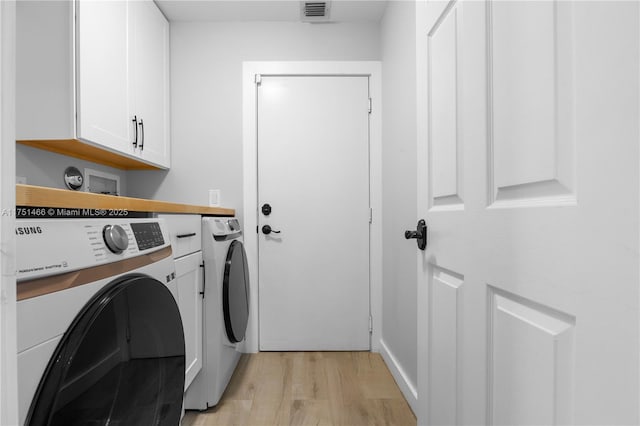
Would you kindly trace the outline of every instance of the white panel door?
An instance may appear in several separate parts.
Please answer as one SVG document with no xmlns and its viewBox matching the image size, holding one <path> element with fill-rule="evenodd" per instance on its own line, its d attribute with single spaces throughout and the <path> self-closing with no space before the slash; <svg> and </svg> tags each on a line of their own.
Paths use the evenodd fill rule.
<svg viewBox="0 0 640 426">
<path fill-rule="evenodd" d="M 417 15 L 419 215 L 429 225 L 427 250 L 419 253 L 419 425 L 478 425 L 639 424 L 639 164 L 639 6 L 638 2 L 504 1 L 427 2 L 419 2 Z"/>
<path fill-rule="evenodd" d="M 269 203 L 272 210 L 268 216 L 259 210 L 259 333 L 261 350 L 369 350 L 369 155 L 368 76 L 263 76 L 258 91 L 258 170 L 259 206 Z M 275 231 L 265 236 L 262 226 L 270 226 Z"/>
</svg>

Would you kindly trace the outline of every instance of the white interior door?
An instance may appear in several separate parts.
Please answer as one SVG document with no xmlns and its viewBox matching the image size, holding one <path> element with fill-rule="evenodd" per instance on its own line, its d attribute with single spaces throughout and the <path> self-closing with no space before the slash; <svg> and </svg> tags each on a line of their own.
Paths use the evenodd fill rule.
<svg viewBox="0 0 640 426">
<path fill-rule="evenodd" d="M 419 137 L 419 214 L 429 225 L 427 250 L 419 253 L 419 424 L 448 425 L 458 424 L 523 425 L 587 424 L 596 425 L 639 424 L 639 336 L 638 169 L 639 10 L 637 2 L 553 1 L 420 2 L 418 15 Z"/>
<path fill-rule="evenodd" d="M 258 89 L 258 164 L 259 284 L 260 350 L 369 350 L 369 324 L 369 155 L 368 76 L 263 76 Z M 268 216 L 260 210 L 265 203 L 272 207 Z M 274 231 L 267 235 L 262 230 L 263 226 L 270 226 Z"/>
</svg>

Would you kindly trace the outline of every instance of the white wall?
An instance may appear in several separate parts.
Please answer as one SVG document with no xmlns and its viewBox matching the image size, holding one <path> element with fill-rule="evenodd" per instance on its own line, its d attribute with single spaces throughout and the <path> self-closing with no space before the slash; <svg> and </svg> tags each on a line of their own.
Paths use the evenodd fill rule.
<svg viewBox="0 0 640 426">
<path fill-rule="evenodd" d="M 414 240 L 408 241 L 404 239 L 404 230 L 415 228 L 417 222 L 416 189 L 416 119 L 415 10 L 415 3 L 411 1 L 393 1 L 388 4 L 381 26 L 381 41 L 383 88 L 383 286 L 383 310 L 382 353 L 410 405 L 415 406 L 417 379 L 417 290 L 416 286 L 417 264 L 417 248 Z"/>
<path fill-rule="evenodd" d="M 225 22 L 221 23 L 171 23 L 171 102 L 172 164 L 169 172 L 130 172 L 128 178 L 129 195 L 195 204 L 208 204 L 208 189 L 221 189 L 223 206 L 237 209 L 242 219 L 242 65 L 243 61 L 370 60 L 379 60 L 379 26 L 375 24 L 357 24 L 353 23 L 317 24 L 271 22 Z"/>
</svg>

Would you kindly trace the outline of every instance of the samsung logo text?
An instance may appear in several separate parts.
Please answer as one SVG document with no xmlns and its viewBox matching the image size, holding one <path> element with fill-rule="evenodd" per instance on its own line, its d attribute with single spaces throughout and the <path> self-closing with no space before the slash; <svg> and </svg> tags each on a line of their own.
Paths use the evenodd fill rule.
<svg viewBox="0 0 640 426">
<path fill-rule="evenodd" d="M 39 226 L 33 226 L 29 227 L 16 227 L 16 235 L 23 235 L 38 234 L 42 234 L 42 228 Z"/>
</svg>

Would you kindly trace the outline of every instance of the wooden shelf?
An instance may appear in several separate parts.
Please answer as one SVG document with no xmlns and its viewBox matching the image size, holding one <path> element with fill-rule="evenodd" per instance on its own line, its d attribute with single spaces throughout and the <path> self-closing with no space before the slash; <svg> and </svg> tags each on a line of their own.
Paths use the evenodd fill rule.
<svg viewBox="0 0 640 426">
<path fill-rule="evenodd" d="M 18 140 L 17 143 L 36 148 L 100 164 L 107 166 L 124 170 L 161 170 L 161 167 L 155 166 L 130 157 L 125 156 L 81 141 L 76 139 L 61 139 L 57 140 Z"/>
<path fill-rule="evenodd" d="M 97 194 L 37 186 L 17 184 L 16 189 L 16 205 L 22 207 L 82 208 L 89 209 L 119 209 L 136 212 L 176 213 L 197 214 L 213 216 L 235 216 L 235 209 L 185 204 L 135 198 Z"/>
</svg>

